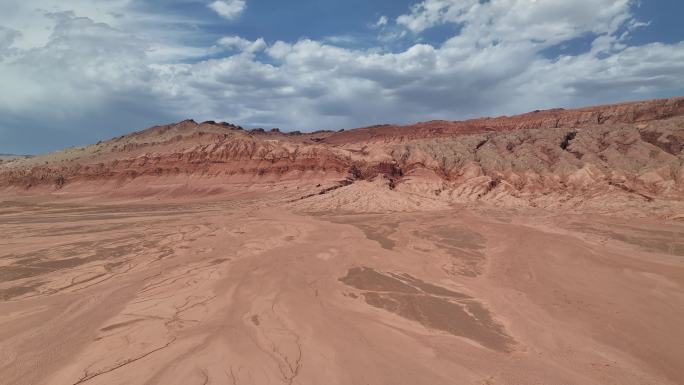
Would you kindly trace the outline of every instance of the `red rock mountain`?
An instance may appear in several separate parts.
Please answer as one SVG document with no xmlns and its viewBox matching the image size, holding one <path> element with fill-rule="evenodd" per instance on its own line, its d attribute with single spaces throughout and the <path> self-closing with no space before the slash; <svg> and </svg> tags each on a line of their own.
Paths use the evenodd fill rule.
<svg viewBox="0 0 684 385">
<path fill-rule="evenodd" d="M 310 209 L 387 210 L 405 210 L 443 207 L 450 204 L 483 201 L 498 205 L 612 211 L 631 209 L 669 216 L 684 213 L 684 97 L 568 110 L 555 109 L 508 117 L 484 118 L 458 122 L 432 121 L 406 126 L 383 125 L 336 132 L 284 133 L 278 131 L 249 130 L 227 123 L 183 121 L 175 124 L 154 127 L 93 145 L 0 164 L 0 192 L 4 194 L 43 194 L 144 197 L 203 196 L 252 192 L 270 194 L 284 202 Z"/>
</svg>

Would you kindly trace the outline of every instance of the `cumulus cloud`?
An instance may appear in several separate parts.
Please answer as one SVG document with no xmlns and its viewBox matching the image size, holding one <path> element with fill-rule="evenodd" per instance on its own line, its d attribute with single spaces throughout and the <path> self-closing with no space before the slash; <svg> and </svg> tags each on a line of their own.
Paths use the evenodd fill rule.
<svg viewBox="0 0 684 385">
<path fill-rule="evenodd" d="M 631 47 L 626 44 L 628 33 L 640 24 L 632 14 L 632 3 L 624 0 L 579 0 L 570 7 L 569 2 L 507 0 L 473 1 L 427 0 L 415 5 L 409 14 L 399 17 L 396 22 L 417 34 L 438 24 L 451 23 L 460 25 L 459 32 L 439 46 L 416 44 L 400 52 L 348 49 L 324 42 L 305 39 L 297 42 L 274 42 L 265 51 L 271 59 L 267 63 L 254 59 L 240 59 L 239 66 L 250 75 L 250 87 L 219 77 L 209 80 L 212 75 L 204 72 L 204 81 L 229 91 L 229 95 L 259 93 L 253 102 L 243 97 L 239 110 L 226 114 L 254 124 L 274 124 L 292 128 L 345 127 L 380 122 L 406 122 L 434 118 L 457 118 L 489 114 L 521 112 L 529 109 L 651 97 L 657 94 L 679 92 L 684 86 L 684 68 L 678 59 L 684 51 L 683 45 L 656 44 Z M 591 50 L 575 56 L 545 57 L 544 49 L 585 36 L 594 36 Z M 228 58 L 211 63 L 215 67 L 237 67 L 236 58 Z M 641 64 L 639 56 L 651 59 Z M 670 58 L 664 53 L 671 49 Z"/>
<path fill-rule="evenodd" d="M 149 125 L 187 118 L 225 120 L 248 126 L 277 127 L 302 130 L 352 127 L 383 122 L 404 123 L 437 118 L 448 119 L 528 111 L 533 109 L 590 104 L 684 93 L 684 43 L 632 45 L 629 36 L 639 24 L 632 13 L 632 2 L 620 0 L 592 0 L 591 13 L 578 8 L 589 0 L 577 0 L 573 8 L 560 1 L 472 0 L 424 0 L 386 28 L 403 28 L 418 37 L 426 29 L 445 23 L 458 24 L 457 32 L 440 45 L 416 43 L 403 50 L 345 48 L 338 40 L 268 41 L 234 36 L 215 37 L 205 46 L 188 46 L 176 35 L 148 33 L 148 29 L 119 24 L 116 18 L 104 22 L 72 12 L 54 12 L 43 16 L 51 26 L 44 41 L 34 40 L 32 45 L 19 45 L 25 31 L 13 26 L 0 29 L 0 143 L 14 145 L 18 152 L 33 152 L 28 136 L 52 138 L 46 145 L 60 147 L 68 143 L 86 143 Z M 590 47 L 581 53 L 548 55 L 547 50 L 579 38 L 591 40 Z"/>
<path fill-rule="evenodd" d="M 0 62 L 0 135 L 0 143 L 13 145 L 23 152 L 34 152 L 48 148 L 99 140 L 102 136 L 124 131 L 127 124 L 139 124 L 147 113 L 160 118 L 168 117 L 151 93 L 149 87 L 155 75 L 148 67 L 150 43 L 103 23 L 98 23 L 88 18 L 76 17 L 71 11 L 47 14 L 55 24 L 47 41 L 43 46 L 24 49 L 14 49 L 13 53 Z"/>
<path fill-rule="evenodd" d="M 251 41 L 238 36 L 226 36 L 218 39 L 218 44 L 224 47 L 231 49 L 235 49 L 241 51 L 252 53 L 264 50 L 268 46 L 263 38 L 260 38 L 254 41 Z"/>
<path fill-rule="evenodd" d="M 586 32 L 600 33 L 612 33 L 625 22 L 632 19 L 631 10 L 634 0 L 577 0 L 569 1 L 547 0 L 492 0 L 484 2 L 479 0 L 425 0 L 412 7 L 409 14 L 399 16 L 396 21 L 414 32 L 421 32 L 427 29 L 441 24 L 452 23 L 464 25 L 465 29 L 462 34 L 468 38 L 478 38 L 485 41 L 502 40 L 519 40 L 538 39 L 543 42 L 554 43 L 568 39 Z"/>
<path fill-rule="evenodd" d="M 144 66 L 147 55 L 148 43 L 125 32 L 115 29 L 104 23 L 97 23 L 88 18 L 76 17 L 71 11 L 47 14 L 56 22 L 47 44 L 42 47 L 16 51 L 15 55 L 0 64 L 0 78 L 5 86 L 11 89 L 11 93 L 0 93 L 0 99 L 4 107 L 20 111 L 35 108 L 39 114 L 55 104 L 68 102 L 82 106 L 93 102 L 98 98 L 83 97 L 87 94 L 100 92 L 115 93 L 120 90 L 127 90 L 149 77 L 149 70 Z M 54 111 L 49 111 L 57 116 L 80 113 L 75 110 L 64 110 L 58 108 Z"/>
<path fill-rule="evenodd" d="M 246 4 L 245 0 L 218 0 L 208 4 L 208 7 L 215 11 L 219 15 L 224 18 L 228 20 L 233 20 L 239 17 L 243 13 L 246 8 Z"/>
</svg>

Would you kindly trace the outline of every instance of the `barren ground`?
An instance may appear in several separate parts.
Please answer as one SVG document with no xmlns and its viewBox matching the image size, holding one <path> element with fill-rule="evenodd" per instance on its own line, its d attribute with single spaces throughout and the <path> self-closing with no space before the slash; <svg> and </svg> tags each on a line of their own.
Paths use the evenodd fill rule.
<svg viewBox="0 0 684 385">
<path fill-rule="evenodd" d="M 255 201 L 233 200 L 218 203 L 89 205 L 28 198 L 0 203 L 0 374 L 2 384 L 395 384 L 681 384 L 684 373 L 684 223 L 497 209 L 453 209 L 412 213 L 373 214 L 307 213 L 275 208 Z"/>
</svg>

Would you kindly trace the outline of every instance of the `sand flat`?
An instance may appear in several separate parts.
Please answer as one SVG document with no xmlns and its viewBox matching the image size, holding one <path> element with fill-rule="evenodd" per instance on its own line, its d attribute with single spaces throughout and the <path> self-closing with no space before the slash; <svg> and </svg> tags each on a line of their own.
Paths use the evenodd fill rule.
<svg viewBox="0 0 684 385">
<path fill-rule="evenodd" d="M 376 215 L 309 214 L 245 202 L 84 205 L 45 201 L 38 204 L 3 202 L 0 220 L 0 378 L 7 384 L 412 384 L 678 384 L 683 377 L 684 332 L 679 324 L 684 317 L 684 267 L 674 235 L 684 233 L 684 223 L 635 220 L 627 224 L 604 216 L 536 216 L 494 208 L 488 214 L 462 209 Z"/>
</svg>

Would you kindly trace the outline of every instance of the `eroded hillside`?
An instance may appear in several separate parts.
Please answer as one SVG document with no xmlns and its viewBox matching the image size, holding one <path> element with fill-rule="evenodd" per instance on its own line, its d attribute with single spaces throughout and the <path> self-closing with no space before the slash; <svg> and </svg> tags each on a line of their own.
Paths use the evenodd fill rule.
<svg viewBox="0 0 684 385">
<path fill-rule="evenodd" d="M 135 196 L 217 195 L 247 188 L 273 194 L 302 207 L 347 209 L 353 211 L 398 210 L 482 201 L 507 206 L 620 210 L 624 208 L 647 208 L 670 215 L 679 214 L 684 194 L 684 98 L 668 99 L 570 110 L 556 109 L 508 117 L 486 118 L 460 122 L 434 121 L 407 126 L 377 126 L 337 132 L 283 133 L 277 130 L 249 130 L 227 123 L 185 121 L 175 124 L 155 127 L 82 148 L 74 148 L 33 158 L 16 160 L 0 167 L 0 183 L 6 192 L 17 194 L 71 193 L 75 194 L 102 193 Z"/>
</svg>

